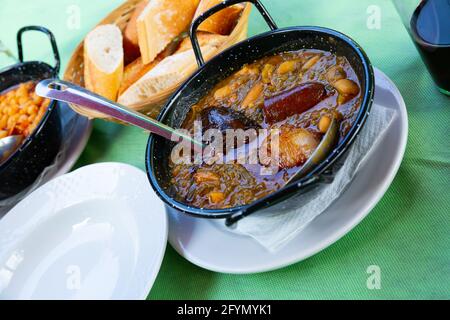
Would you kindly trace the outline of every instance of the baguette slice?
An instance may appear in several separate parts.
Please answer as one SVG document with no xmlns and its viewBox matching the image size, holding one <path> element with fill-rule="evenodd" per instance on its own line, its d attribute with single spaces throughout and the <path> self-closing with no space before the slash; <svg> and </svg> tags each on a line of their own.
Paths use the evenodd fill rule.
<svg viewBox="0 0 450 320">
<path fill-rule="evenodd" d="M 90 32 L 86 37 L 84 41 L 84 71 L 85 87 L 89 90 L 114 101 L 116 100 L 118 91 L 123 75 L 124 63 L 123 61 L 124 57 L 122 43 L 122 35 L 120 30 L 115 24 L 100 25 Z"/>
<path fill-rule="evenodd" d="M 167 57 L 163 60 L 131 86 L 119 97 L 118 102 L 124 105 L 128 106 L 140 103 L 145 100 L 164 91 L 169 88 L 178 84 L 178 83 L 186 78 L 196 70 L 197 66 L 194 54 L 192 49 L 190 49 Z M 212 46 L 206 46 L 201 49 L 206 60 L 210 59 L 218 49 Z"/>
<path fill-rule="evenodd" d="M 180 40 L 171 42 L 151 63 L 144 64 L 141 57 L 138 58 L 126 66 L 124 70 L 123 80 L 122 81 L 119 90 L 119 96 L 124 92 L 134 83 L 151 70 L 160 62 L 166 57 L 174 53 L 177 49 L 180 43 Z"/>
<path fill-rule="evenodd" d="M 153 61 L 148 64 L 144 64 L 141 57 L 137 58 L 137 59 L 126 66 L 124 70 L 124 75 L 118 93 L 119 96 L 123 94 L 131 85 L 137 81 L 144 75 L 154 68 L 162 59 L 159 54 Z"/>
<path fill-rule="evenodd" d="M 138 18 L 147 5 L 150 0 L 143 0 L 137 4 L 133 13 L 130 18 L 129 22 L 127 24 L 123 33 L 123 42 L 125 61 L 125 65 L 129 64 L 140 56 L 140 52 L 138 40 L 137 21 Z"/>
<path fill-rule="evenodd" d="M 142 58 L 144 64 L 150 63 L 175 37 L 188 28 L 199 4 L 199 0 L 155 0 L 149 2 L 137 20 L 138 40 Z"/>
<path fill-rule="evenodd" d="M 221 35 L 204 32 L 198 32 L 197 37 L 200 47 L 203 47 L 208 45 L 210 46 L 219 47 L 224 43 L 227 38 L 227 36 L 223 36 Z M 188 50 L 192 49 L 192 43 L 190 37 L 185 37 L 181 42 L 176 53 L 179 53 Z"/>
<path fill-rule="evenodd" d="M 224 35 L 229 35 L 232 31 L 236 24 L 244 8 L 244 6 L 240 4 L 237 4 L 230 7 L 224 9 L 216 13 L 200 24 L 198 30 L 203 31 Z M 201 0 L 194 17 L 195 20 L 198 16 L 219 3 L 223 2 L 223 0 Z"/>
</svg>

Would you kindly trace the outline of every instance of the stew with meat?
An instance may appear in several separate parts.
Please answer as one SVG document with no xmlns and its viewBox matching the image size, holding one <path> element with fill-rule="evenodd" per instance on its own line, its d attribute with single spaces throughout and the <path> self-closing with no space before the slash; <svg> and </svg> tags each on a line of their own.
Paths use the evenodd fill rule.
<svg viewBox="0 0 450 320">
<path fill-rule="evenodd" d="M 236 161 L 223 164 L 215 163 L 188 164 L 170 163 L 174 199 L 195 207 L 212 209 L 233 207 L 248 204 L 282 188 L 288 180 L 305 162 L 316 149 L 333 118 L 340 122 L 339 137 L 342 141 L 355 121 L 361 103 L 360 86 L 357 76 L 346 58 L 325 51 L 305 49 L 293 52 L 287 52 L 263 58 L 246 65 L 221 82 L 195 105 L 190 110 L 182 126 L 193 133 L 195 121 L 200 121 L 204 129 L 215 128 L 222 131 L 229 129 L 279 129 L 279 153 L 278 172 L 271 174 L 262 174 L 262 168 L 267 165 L 262 159 L 258 164 L 241 164 Z M 263 143 L 268 143 L 270 136 Z"/>
</svg>

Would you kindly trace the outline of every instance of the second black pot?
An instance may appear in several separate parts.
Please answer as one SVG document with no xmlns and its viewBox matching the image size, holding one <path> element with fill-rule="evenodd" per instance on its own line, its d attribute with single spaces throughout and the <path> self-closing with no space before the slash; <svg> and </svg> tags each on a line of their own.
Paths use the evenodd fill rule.
<svg viewBox="0 0 450 320">
<path fill-rule="evenodd" d="M 33 184 L 45 169 L 53 163 L 60 149 L 62 139 L 60 118 L 57 101 L 52 101 L 36 129 L 24 140 L 22 144 L 5 162 L 0 165 L 0 201 L 18 194 Z M 32 81 L 38 82 L 43 79 L 57 77 L 59 72 L 60 62 L 59 55 L 54 36 L 48 29 L 38 26 L 28 26 L 18 30 L 17 39 L 19 58 L 20 62 L 14 65 L 8 67 L 0 71 L 0 92 L 4 91 L 21 83 Z M 56 61 L 54 68 L 44 62 L 34 61 L 23 62 L 22 36 L 25 31 L 37 31 L 45 33 L 49 38 L 52 46 L 54 57 Z"/>
</svg>

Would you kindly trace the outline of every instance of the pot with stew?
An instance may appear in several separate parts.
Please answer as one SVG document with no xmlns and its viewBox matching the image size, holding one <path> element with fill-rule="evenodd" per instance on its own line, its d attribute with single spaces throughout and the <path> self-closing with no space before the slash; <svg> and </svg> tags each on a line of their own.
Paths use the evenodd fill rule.
<svg viewBox="0 0 450 320">
<path fill-rule="evenodd" d="M 0 158 L 0 201 L 13 197 L 28 190 L 44 171 L 53 164 L 60 149 L 62 137 L 60 116 L 57 106 L 57 102 L 42 98 L 36 95 L 34 91 L 36 84 L 41 80 L 49 77 L 53 78 L 58 76 L 60 65 L 59 53 L 54 36 L 48 29 L 40 26 L 27 26 L 20 29 L 17 34 L 17 41 L 19 57 L 19 62 L 0 70 L 0 140 L 13 136 L 20 137 L 20 143 L 14 148 L 8 151 L 6 156 Z M 22 40 L 23 34 L 30 31 L 44 33 L 49 38 L 55 61 L 55 65 L 51 66 L 41 61 L 24 61 Z"/>
<path fill-rule="evenodd" d="M 257 149 L 265 149 L 264 157 L 260 151 L 253 162 L 243 162 L 236 158 L 230 158 L 226 161 L 177 161 L 172 157 L 176 144 L 151 134 L 147 145 L 146 163 L 149 179 L 157 194 L 174 210 L 205 218 L 226 218 L 229 225 L 248 215 L 329 181 L 334 162 L 344 155 L 364 124 L 373 101 L 374 81 L 373 70 L 369 60 L 358 44 L 348 37 L 336 31 L 319 27 L 293 27 L 278 29 L 269 14 L 258 0 L 250 0 L 261 13 L 272 30 L 234 45 L 205 64 L 195 36 L 197 26 L 213 14 L 224 8 L 245 1 L 227 0 L 208 11 L 192 23 L 191 37 L 199 68 L 171 98 L 163 110 L 158 120 L 172 127 L 183 129 L 195 136 L 198 123 L 204 140 L 207 130 L 214 129 L 220 132 L 254 130 L 254 137 L 247 136 L 239 143 L 227 138 L 220 142 L 234 150 L 241 148 L 249 150 L 256 140 Z M 300 179 L 292 179 L 317 150 L 330 128 L 330 124 L 337 122 L 336 140 L 326 157 Z M 277 144 L 276 157 L 270 157 L 276 152 L 272 145 L 276 139 Z M 192 153 L 183 157 L 193 159 Z M 268 157 L 277 161 L 264 161 Z"/>
</svg>

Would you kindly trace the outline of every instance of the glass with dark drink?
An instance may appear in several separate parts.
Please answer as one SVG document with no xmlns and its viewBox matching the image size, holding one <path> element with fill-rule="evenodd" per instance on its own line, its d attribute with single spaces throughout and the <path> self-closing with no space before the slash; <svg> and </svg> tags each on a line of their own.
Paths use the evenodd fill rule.
<svg viewBox="0 0 450 320">
<path fill-rule="evenodd" d="M 446 95 L 450 95 L 450 0 L 394 0 L 394 3 L 401 17 L 432 76 L 440 91 Z"/>
</svg>

